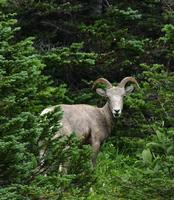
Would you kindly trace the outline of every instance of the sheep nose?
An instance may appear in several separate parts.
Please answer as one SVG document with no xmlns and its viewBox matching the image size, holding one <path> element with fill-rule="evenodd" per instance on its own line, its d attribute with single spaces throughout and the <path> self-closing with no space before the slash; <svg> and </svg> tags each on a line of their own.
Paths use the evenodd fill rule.
<svg viewBox="0 0 174 200">
<path fill-rule="evenodd" d="M 114 117 L 121 115 L 120 114 L 120 110 L 116 110 L 114 109 L 113 113 Z"/>
<path fill-rule="evenodd" d="M 115 115 L 116 114 L 119 114 L 120 110 L 114 110 Z"/>
</svg>

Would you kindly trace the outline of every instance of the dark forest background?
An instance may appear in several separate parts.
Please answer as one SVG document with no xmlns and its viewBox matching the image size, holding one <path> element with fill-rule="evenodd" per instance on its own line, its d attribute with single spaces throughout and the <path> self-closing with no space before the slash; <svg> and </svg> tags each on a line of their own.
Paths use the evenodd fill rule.
<svg viewBox="0 0 174 200">
<path fill-rule="evenodd" d="M 53 0 L 49 1 L 35 0 L 0 0 L 0 7 L 0 187 L 0 199 L 5 200 L 13 199 L 18 200 L 76 199 L 99 200 L 110 199 L 129 200 L 174 200 L 174 193 L 174 94 L 174 2 L 170 0 L 96 0 L 82 1 Z M 104 77 L 116 85 L 125 76 L 134 76 L 139 82 L 141 89 L 124 98 L 124 108 L 122 116 L 116 122 L 112 135 L 103 145 L 97 160 L 97 166 L 93 169 L 90 162 L 91 150 L 88 145 L 82 145 L 74 135 L 69 138 L 63 138 L 57 141 L 51 141 L 53 134 L 60 126 L 58 122 L 63 114 L 58 106 L 55 112 L 43 117 L 39 115 L 44 108 L 50 105 L 81 103 L 100 106 L 106 101 L 100 97 L 91 89 L 93 81 L 100 77 Z M 44 157 L 46 163 L 42 167 L 39 160 L 39 153 L 40 147 L 39 142 L 44 140 L 48 147 Z M 67 173 L 58 171 L 59 165 L 69 160 Z M 69 148 L 65 148 L 68 142 Z"/>
</svg>

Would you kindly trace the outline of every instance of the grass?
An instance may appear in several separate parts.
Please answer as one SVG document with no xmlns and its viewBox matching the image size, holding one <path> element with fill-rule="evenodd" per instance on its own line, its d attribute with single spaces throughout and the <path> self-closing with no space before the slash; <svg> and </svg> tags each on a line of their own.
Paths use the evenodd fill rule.
<svg viewBox="0 0 174 200">
<path fill-rule="evenodd" d="M 98 157 L 96 169 L 94 171 L 94 176 L 96 176 L 96 180 L 92 185 L 87 193 L 84 193 L 79 190 L 74 188 L 70 194 L 66 196 L 65 200 L 77 200 L 75 199 L 84 200 L 174 200 L 174 194 L 173 196 L 174 186 L 174 182 L 173 177 L 166 176 L 166 173 L 163 171 L 157 171 L 150 168 L 150 166 L 145 165 L 141 157 L 141 153 L 143 150 L 143 142 L 146 143 L 140 138 L 138 142 L 132 141 L 129 142 L 130 146 L 125 149 L 120 150 L 119 152 L 118 148 L 109 141 L 103 145 Z M 126 143 L 130 139 L 126 138 Z M 138 147 L 136 152 L 135 147 Z"/>
</svg>

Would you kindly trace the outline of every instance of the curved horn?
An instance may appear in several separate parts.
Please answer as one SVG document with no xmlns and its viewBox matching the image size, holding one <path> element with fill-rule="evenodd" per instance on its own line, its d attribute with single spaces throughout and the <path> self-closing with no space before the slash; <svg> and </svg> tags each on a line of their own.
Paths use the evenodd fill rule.
<svg viewBox="0 0 174 200">
<path fill-rule="evenodd" d="M 94 82 L 92 88 L 93 89 L 97 83 L 102 83 L 106 84 L 107 88 L 112 88 L 112 84 L 106 79 L 104 78 L 100 78 L 95 81 Z"/>
<path fill-rule="evenodd" d="M 123 79 L 122 80 L 119 84 L 119 87 L 125 87 L 125 86 L 128 82 L 132 82 L 136 84 L 138 88 L 140 88 L 138 83 L 134 77 L 126 77 Z"/>
</svg>

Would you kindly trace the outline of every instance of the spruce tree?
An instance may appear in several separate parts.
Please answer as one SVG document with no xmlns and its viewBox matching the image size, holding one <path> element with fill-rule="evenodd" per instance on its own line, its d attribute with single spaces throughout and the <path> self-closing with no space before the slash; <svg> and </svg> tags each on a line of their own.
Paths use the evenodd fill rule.
<svg viewBox="0 0 174 200">
<path fill-rule="evenodd" d="M 73 136 L 69 138 L 62 137 L 62 139 L 53 141 L 51 139 L 53 135 L 60 127 L 58 122 L 63 114 L 58 106 L 53 113 L 48 113 L 48 115 L 41 117 L 38 112 L 42 106 L 44 98 L 51 97 L 52 91 L 58 91 L 48 86 L 49 83 L 48 78 L 42 75 L 42 71 L 44 66 L 39 55 L 34 48 L 32 38 L 16 41 L 14 37 L 19 28 L 16 27 L 16 21 L 13 14 L 6 14 L 0 13 L 0 183 L 1 187 L 0 192 L 1 199 L 54 199 L 61 198 L 63 192 L 70 184 L 74 184 L 73 188 L 78 187 L 84 188 L 82 183 L 90 183 L 92 175 L 90 169 L 90 160 L 89 162 L 90 153 L 89 149 L 80 145 L 79 141 Z M 67 160 L 71 160 L 68 169 L 68 174 L 61 175 L 58 169 L 59 165 Z M 44 155 L 44 164 L 41 165 L 39 154 L 40 148 L 39 144 L 41 140 L 47 149 Z M 64 90 L 60 86 L 59 96 L 64 96 Z M 69 147 L 66 151 L 67 143 Z M 78 161 L 81 161 L 80 166 Z"/>
</svg>

